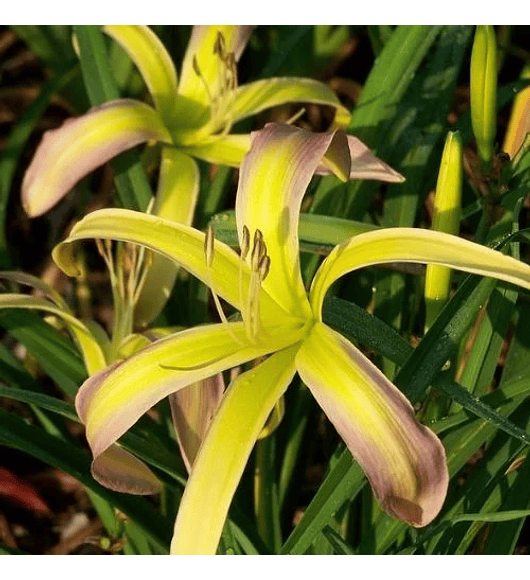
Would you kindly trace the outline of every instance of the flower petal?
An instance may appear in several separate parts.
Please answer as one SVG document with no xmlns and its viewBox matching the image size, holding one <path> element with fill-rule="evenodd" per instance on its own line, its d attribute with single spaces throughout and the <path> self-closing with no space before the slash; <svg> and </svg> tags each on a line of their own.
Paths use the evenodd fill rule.
<svg viewBox="0 0 530 580">
<path fill-rule="evenodd" d="M 442 444 L 430 430 L 417 422 L 411 405 L 395 386 L 358 350 L 342 336 L 318 321 L 296 356 L 296 369 L 347 445 L 351 453 L 364 470 L 381 505 L 389 514 L 417 527 L 427 525 L 440 511 L 446 495 L 449 478 Z"/>
<path fill-rule="evenodd" d="M 197 104 L 197 115 L 195 119 L 188 119 L 189 124 L 197 124 L 206 121 L 206 116 L 211 103 L 211 98 L 218 95 L 225 82 L 226 65 L 214 50 L 220 32 L 224 36 L 226 54 L 233 51 L 236 63 L 244 49 L 253 30 L 253 26 L 233 26 L 229 25 L 213 26 L 194 26 L 183 62 L 178 94 Z M 197 73 L 197 67 L 200 72 L 200 77 Z"/>
<path fill-rule="evenodd" d="M 142 25 L 105 25 L 102 30 L 123 47 L 138 68 L 153 98 L 156 108 L 167 126 L 173 121 L 174 115 L 178 83 L 176 71 L 172 60 L 163 44 L 153 31 L 149 27 Z"/>
<path fill-rule="evenodd" d="M 351 135 L 347 135 L 348 143 L 351 159 L 351 168 L 349 178 L 354 179 L 376 180 L 380 181 L 397 183 L 405 181 L 404 177 L 373 154 L 368 147 L 357 138 Z M 329 169 L 329 165 L 322 164 L 317 168 L 316 173 L 323 175 L 328 175 L 336 172 Z"/>
<path fill-rule="evenodd" d="M 171 554 L 210 555 L 215 554 L 231 501 L 253 447 L 272 409 L 289 385 L 294 375 L 294 359 L 298 344 L 273 355 L 257 367 L 238 376 L 229 387 L 216 414 L 194 464 L 193 470 L 186 486 L 177 517 L 171 548 Z"/>
<path fill-rule="evenodd" d="M 7 294 L 0 294 L 0 309 L 5 308 L 24 308 L 40 310 L 52 314 L 62 320 L 75 338 L 81 351 L 85 365 L 89 374 L 97 373 L 107 365 L 105 355 L 98 341 L 92 334 L 85 324 L 76 318 L 69 312 L 42 298 L 21 294 Z"/>
<path fill-rule="evenodd" d="M 213 262 L 207 267 L 204 250 L 205 234 L 188 226 L 159 217 L 128 210 L 111 208 L 90 213 L 74 226 L 68 238 L 54 248 L 52 255 L 57 264 L 69 275 L 76 277 L 79 273 L 79 264 L 75 257 L 75 242 L 86 239 L 113 239 L 142 245 L 163 255 L 177 262 L 189 272 L 214 289 L 217 294 L 239 309 L 243 296 L 247 296 L 250 280 L 249 266 L 242 263 L 237 253 L 220 241 L 215 241 Z M 263 318 L 278 319 L 278 315 L 287 315 L 263 289 L 260 295 L 260 309 Z M 239 282 L 240 268 L 242 279 L 242 297 L 239 291 Z"/>
<path fill-rule="evenodd" d="M 183 150 L 190 155 L 202 159 L 210 163 L 215 164 L 225 165 L 233 167 L 239 167 L 244 157 L 250 149 L 251 142 L 251 138 L 250 134 L 230 134 L 232 135 L 213 136 L 201 141 L 196 144 L 187 146 Z"/>
<path fill-rule="evenodd" d="M 172 141 L 156 110 L 142 103 L 129 99 L 115 101 L 90 109 L 88 113 L 78 118 L 66 120 L 60 128 L 46 132 L 24 177 L 22 185 L 22 201 L 27 214 L 32 217 L 43 214 L 69 192 L 78 181 L 92 171 L 120 153 L 148 140 Z"/>
<path fill-rule="evenodd" d="M 117 445 L 112 445 L 92 462 L 91 473 L 95 480 L 102 485 L 112 490 L 127 493 L 138 495 L 147 495 L 159 493 L 162 489 L 162 484 L 149 468 L 145 464 L 130 453 Z"/>
<path fill-rule="evenodd" d="M 200 177 L 197 162 L 174 147 L 163 147 L 158 187 L 152 214 L 191 226 L 198 195 Z M 162 310 L 173 288 L 179 267 L 175 262 L 153 251 L 152 261 L 135 307 L 134 316 L 135 323 L 140 326 L 147 326 L 155 319 Z"/>
<path fill-rule="evenodd" d="M 236 217 L 239 239 L 242 239 L 243 225 L 249 229 L 251 239 L 257 229 L 261 230 L 270 258 L 270 271 L 262 286 L 276 301 L 295 316 L 306 317 L 309 311 L 307 295 L 302 281 L 299 264 L 298 227 L 301 201 L 317 166 L 325 155 L 329 155 L 344 177 L 350 174 L 349 155 L 345 134 L 338 132 L 317 134 L 288 125 L 275 123 L 267 125 L 263 130 L 253 133 L 252 148 L 242 163 L 236 201 Z"/>
<path fill-rule="evenodd" d="M 240 86 L 234 91 L 233 100 L 228 108 L 229 119 L 234 123 L 242 119 L 256 114 L 268 108 L 288 103 L 309 103 L 332 106 L 336 109 L 335 126 L 347 126 L 351 116 L 348 110 L 343 106 L 333 90 L 328 85 L 312 79 L 287 77 L 288 78 L 269 78 L 256 81 Z"/>
<path fill-rule="evenodd" d="M 221 401 L 225 388 L 222 372 L 188 386 L 169 396 L 169 401 L 178 442 L 184 462 L 189 474 L 197 454 L 215 413 Z"/>
<path fill-rule="evenodd" d="M 246 335 L 244 324 L 237 322 L 197 327 L 183 331 L 158 341 L 122 362 L 113 365 L 88 379 L 81 387 L 76 398 L 76 411 L 86 427 L 86 435 L 95 458 L 113 443 L 144 413 L 161 399 L 182 388 L 232 367 L 287 346 L 300 339 L 300 328 L 285 326 L 274 329 L 274 334 L 257 343 L 251 343 Z"/>
<path fill-rule="evenodd" d="M 530 289 L 530 266 L 513 258 L 492 249 L 449 234 L 429 230 L 410 228 L 388 228 L 360 234 L 335 247 L 322 264 L 313 280 L 310 297 L 314 315 L 320 319 L 323 300 L 327 291 L 333 282 L 345 274 L 362 267 L 393 262 L 406 262 L 439 264 L 474 274 L 489 276 Z"/>
</svg>

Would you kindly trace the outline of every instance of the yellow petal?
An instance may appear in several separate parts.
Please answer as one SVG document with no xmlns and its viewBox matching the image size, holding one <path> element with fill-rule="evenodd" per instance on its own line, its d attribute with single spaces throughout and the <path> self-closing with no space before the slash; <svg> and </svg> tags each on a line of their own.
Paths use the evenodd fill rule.
<svg viewBox="0 0 530 580">
<path fill-rule="evenodd" d="M 242 240 L 244 225 L 248 228 L 251 238 L 260 229 L 270 258 L 270 271 L 262 286 L 293 316 L 306 317 L 310 315 L 306 292 L 302 281 L 299 262 L 298 229 L 300 206 L 307 187 L 318 165 L 327 153 L 334 159 L 334 165 L 340 168 L 343 175 L 348 176 L 350 172 L 348 143 L 342 132 L 316 134 L 284 124 L 269 124 L 262 130 L 253 134 L 253 144 L 241 167 L 239 183 L 236 200 L 236 216 L 239 239 Z"/>
<path fill-rule="evenodd" d="M 128 99 L 113 101 L 91 109 L 88 113 L 78 118 L 66 120 L 60 128 L 46 132 L 24 177 L 22 185 L 22 200 L 25 210 L 30 217 L 40 216 L 54 205 L 72 189 L 78 181 L 92 171 L 120 153 L 141 143 L 151 140 L 171 142 L 171 138 L 156 111 L 143 103 Z"/>
<path fill-rule="evenodd" d="M 191 226 L 198 196 L 200 176 L 197 164 L 193 159 L 174 147 L 163 147 L 157 192 L 152 213 L 161 217 Z M 134 316 L 135 323 L 142 327 L 147 326 L 160 314 L 170 295 L 174 285 L 178 270 L 178 265 L 173 261 L 153 251 L 151 257 L 152 261 L 135 307 Z"/>
<path fill-rule="evenodd" d="M 232 498 L 254 445 L 269 415 L 278 399 L 283 395 L 294 375 L 294 358 L 299 345 L 295 345 L 273 355 L 257 367 L 238 376 L 229 387 L 199 452 L 181 502 L 175 526 L 171 549 L 171 554 L 202 555 L 215 555 L 219 540 Z"/>
<path fill-rule="evenodd" d="M 326 293 L 333 282 L 347 273 L 365 266 L 395 262 L 429 263 L 441 265 L 471 273 L 488 276 L 530 289 L 530 266 L 513 258 L 487 247 L 445 233 L 413 228 L 388 228 L 361 234 L 335 247 L 322 264 L 313 280 L 310 295 L 314 316 L 321 319 L 322 304 Z"/>
<path fill-rule="evenodd" d="M 300 329 L 289 325 L 281 326 L 260 342 L 250 343 L 243 323 L 227 323 L 192 328 L 159 340 L 122 362 L 118 363 L 91 377 L 82 385 L 76 398 L 76 411 L 86 427 L 86 435 L 95 458 L 113 443 L 144 413 L 163 398 L 191 384 L 248 361 L 285 347 L 300 339 Z"/>
<path fill-rule="evenodd" d="M 318 321 L 296 355 L 297 370 L 345 442 L 353 456 L 364 470 L 383 509 L 392 515 L 414 526 L 425 526 L 439 513 L 446 495 L 449 478 L 443 446 L 437 437 L 428 429 L 417 422 L 411 405 L 401 393 L 367 358 L 342 336 Z"/>
<path fill-rule="evenodd" d="M 239 309 L 242 302 L 242 298 L 247 295 L 250 281 L 249 267 L 245 264 L 242 265 L 238 254 L 222 242 L 216 241 L 214 247 L 214 258 L 209 268 L 206 262 L 204 248 L 205 234 L 188 226 L 159 217 L 132 211 L 112 208 L 90 213 L 75 225 L 67 239 L 53 249 L 52 255 L 55 261 L 68 275 L 75 276 L 79 274 L 78 262 L 75 258 L 76 242 L 88 239 L 111 239 L 138 244 L 157 252 L 179 264 L 207 285 L 211 285 L 217 294 Z M 274 321 L 288 314 L 262 289 L 260 295 L 260 308 L 262 316 Z M 241 267 L 243 296 L 239 291 L 239 281 Z"/>
<path fill-rule="evenodd" d="M 174 120 L 177 89 L 177 76 L 173 61 L 161 41 L 149 27 L 142 25 L 105 25 L 102 30 L 123 47 L 138 68 L 153 98 L 156 108 L 167 126 Z"/>
</svg>

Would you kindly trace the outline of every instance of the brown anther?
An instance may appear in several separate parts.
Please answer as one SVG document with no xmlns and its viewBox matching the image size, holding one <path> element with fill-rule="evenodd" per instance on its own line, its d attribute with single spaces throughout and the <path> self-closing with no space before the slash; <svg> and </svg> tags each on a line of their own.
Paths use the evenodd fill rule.
<svg viewBox="0 0 530 580">
<path fill-rule="evenodd" d="M 256 229 L 254 237 L 253 247 L 251 255 L 251 265 L 253 270 L 257 271 L 260 262 L 264 255 L 266 255 L 266 246 L 263 240 L 263 236 L 262 232 L 258 229 Z"/>
<path fill-rule="evenodd" d="M 242 232 L 242 236 L 240 248 L 241 252 L 241 260 L 245 260 L 249 250 L 250 244 L 250 234 L 247 226 L 243 225 Z"/>
<path fill-rule="evenodd" d="M 270 268 L 271 261 L 269 256 L 268 255 L 264 255 L 261 259 L 259 263 L 258 270 L 260 282 L 263 282 L 266 278 L 269 272 Z"/>
<path fill-rule="evenodd" d="M 211 267 L 214 256 L 214 241 L 215 237 L 213 228 L 211 224 L 209 224 L 206 233 L 204 243 L 204 250 L 207 267 Z"/>
<path fill-rule="evenodd" d="M 226 44 L 224 36 L 219 30 L 217 36 L 215 43 L 214 44 L 214 48 L 213 50 L 214 54 L 218 54 L 223 61 L 225 58 Z"/>
<path fill-rule="evenodd" d="M 196 75 L 199 77 L 202 77 L 201 72 L 199 67 L 197 58 L 195 54 L 194 53 L 192 60 L 192 66 Z"/>
</svg>

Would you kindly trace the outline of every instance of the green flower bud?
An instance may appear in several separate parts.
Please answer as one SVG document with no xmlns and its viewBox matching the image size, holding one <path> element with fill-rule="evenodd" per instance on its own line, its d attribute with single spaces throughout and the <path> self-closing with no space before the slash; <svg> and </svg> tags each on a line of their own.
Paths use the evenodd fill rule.
<svg viewBox="0 0 530 580">
<path fill-rule="evenodd" d="M 480 158 L 487 163 L 491 161 L 493 154 L 493 144 L 496 133 L 496 104 L 497 82 L 497 53 L 495 32 L 492 26 L 479 25 L 476 30 L 471 59 L 471 112 L 472 126 L 476 141 Z"/>
</svg>

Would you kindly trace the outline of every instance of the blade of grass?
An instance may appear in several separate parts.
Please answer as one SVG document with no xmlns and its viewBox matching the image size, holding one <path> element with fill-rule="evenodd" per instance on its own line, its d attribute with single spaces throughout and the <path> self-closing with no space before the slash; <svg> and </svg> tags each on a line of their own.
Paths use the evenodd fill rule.
<svg viewBox="0 0 530 580">
<path fill-rule="evenodd" d="M 58 384 L 65 394 L 72 397 L 76 394 L 78 387 L 86 377 L 86 370 L 78 352 L 71 341 L 45 322 L 35 313 L 25 310 L 13 310 L 0 311 L 0 325 L 4 328 L 33 355 L 50 378 Z"/>
</svg>

